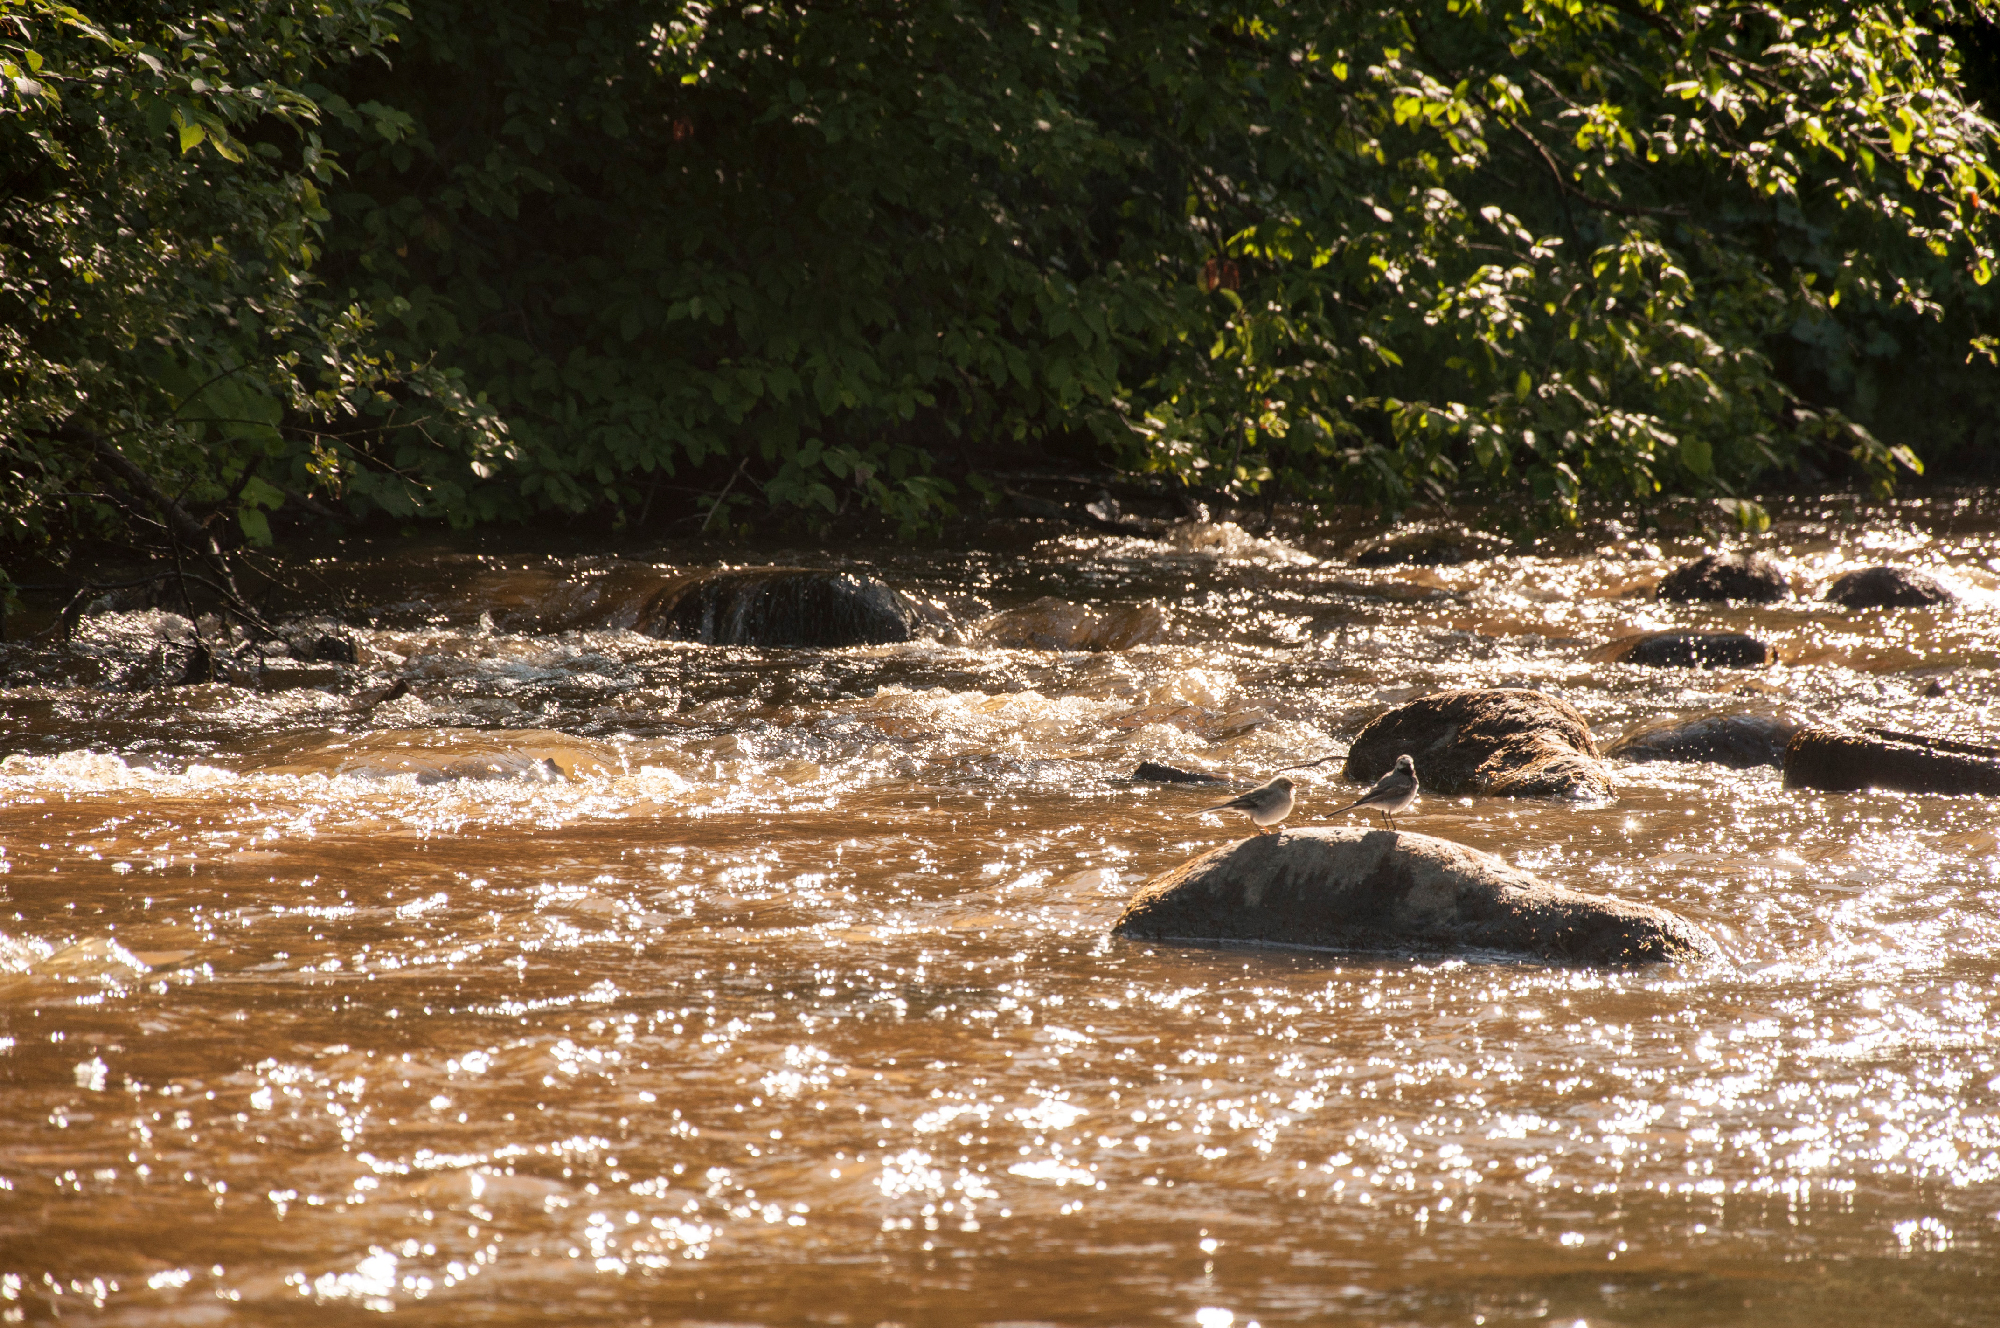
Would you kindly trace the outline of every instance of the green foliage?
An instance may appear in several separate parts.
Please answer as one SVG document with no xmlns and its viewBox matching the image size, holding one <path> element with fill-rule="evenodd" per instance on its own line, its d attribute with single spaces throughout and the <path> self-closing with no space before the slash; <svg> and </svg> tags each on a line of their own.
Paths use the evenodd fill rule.
<svg viewBox="0 0 2000 1328">
<path fill-rule="evenodd" d="M 1843 453 L 1878 483 L 1918 461 L 1890 431 L 1867 427 L 1908 379 L 1991 392 L 1960 365 L 1988 307 L 1992 126 L 1959 94 L 1951 45 L 1900 5 L 1669 3 L 1665 0 L 1446 0 L 1395 6 L 979 4 L 930 0 L 894 7 L 513 1 L 422 6 L 391 72 L 351 66 L 343 138 L 357 188 L 336 198 L 339 268 L 407 357 L 435 350 L 493 398 L 520 445 L 481 510 L 628 509 L 664 476 L 748 474 L 773 506 L 831 513 L 854 499 L 917 521 L 952 493 L 933 473 L 965 449 L 1084 434 L 1124 464 L 1242 493 L 1278 479 L 1296 492 L 1401 505 L 1468 489 L 1527 496 L 1544 518 L 1562 519 L 1585 492 L 1734 494 L 1803 454 Z M 1926 21 L 1976 17 L 1933 5 Z"/>
<path fill-rule="evenodd" d="M 0 505 L 39 534 L 108 514 L 85 439 L 106 439 L 190 503 L 260 540 L 287 493 L 337 495 L 349 511 L 476 521 L 568 512 L 641 520 L 664 490 L 709 529 L 764 509 L 810 525 L 865 508 L 911 528 L 937 519 L 994 462 L 1049 446 L 1247 496 L 1279 483 L 1293 495 L 1402 506 L 1461 493 L 1500 495 L 1541 521 L 1572 517 L 1582 495 L 1710 494 L 1755 523 L 1754 485 L 1803 456 L 1882 482 L 1918 466 L 1913 431 L 1939 420 L 1938 446 L 1993 409 L 1993 124 L 1965 100 L 1946 24 L 1986 24 L 1984 4 L 1687 3 L 1682 0 L 1427 0 L 1403 5 L 921 0 L 889 6 L 523 0 L 232 4 L 160 18 L 157 6 L 99 6 L 91 19 L 45 0 L 0 0 L 8 195 L 0 205 L 0 423 L 11 441 Z"/>
<path fill-rule="evenodd" d="M 494 442 L 452 376 L 426 364 L 398 360 L 372 347 L 367 316 L 316 297 L 310 278 L 334 167 L 315 129 L 320 113 L 304 88 L 325 67 L 380 52 L 402 7 L 377 0 L 241 3 L 173 13 L 156 4 L 97 4 L 87 13 L 47 0 L 0 1 L 0 338 L 0 526 L 15 543 L 46 544 L 136 527 L 219 543 L 269 540 L 268 515 L 293 493 L 342 489 L 433 507 L 470 452 Z M 367 453 L 371 427 L 422 420 L 438 435 L 435 475 L 401 476 Z"/>
</svg>

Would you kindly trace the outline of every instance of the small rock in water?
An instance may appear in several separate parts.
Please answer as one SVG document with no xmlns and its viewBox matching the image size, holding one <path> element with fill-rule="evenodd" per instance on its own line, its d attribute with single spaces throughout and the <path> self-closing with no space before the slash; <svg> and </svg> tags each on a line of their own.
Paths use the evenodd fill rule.
<svg viewBox="0 0 2000 1328">
<path fill-rule="evenodd" d="M 1115 936 L 1157 941 L 1247 943 L 1367 953 L 1410 952 L 1516 957 L 1571 964 L 1628 965 L 1718 957 L 1717 946 L 1700 928 L 1665 910 L 1553 886 L 1490 855 L 1430 836 L 1384 830 L 1317 828 L 1255 836 L 1204 854 L 1143 884 L 1112 931 Z"/>
<path fill-rule="evenodd" d="M 1153 604 L 1118 605 L 1101 611 L 1046 596 L 1026 606 L 993 614 L 975 625 L 980 636 L 995 646 L 1024 649 L 1098 651 L 1121 650 L 1162 640 L 1169 626 L 1167 615 Z"/>
<path fill-rule="evenodd" d="M 324 663 L 358 664 L 359 660 L 359 647 L 351 635 L 327 633 L 318 636 L 304 645 L 304 649 L 298 652 L 301 658 Z"/>
<path fill-rule="evenodd" d="M 1145 782 L 1210 785 L 1228 783 L 1226 779 L 1206 773 L 1182 770 L 1178 768 L 1150 761 L 1142 761 L 1130 777 L 1137 782 Z"/>
<path fill-rule="evenodd" d="M 679 579 L 656 593 L 640 610 L 634 629 L 650 636 L 714 645 L 789 648 L 837 647 L 896 643 L 911 640 L 912 612 L 901 596 L 881 581 L 862 575 L 815 569 L 773 567 L 710 572 Z"/>
<path fill-rule="evenodd" d="M 1419 526 L 1393 532 L 1358 545 L 1350 554 L 1351 561 L 1358 567 L 1376 567 L 1401 565 L 1430 566 L 1456 565 L 1498 555 L 1510 545 L 1503 537 L 1453 524 L 1433 526 Z"/>
<path fill-rule="evenodd" d="M 1778 653 L 1772 646 L 1747 634 L 1719 632 L 1668 632 L 1642 634 L 1618 639 L 1591 653 L 1594 660 L 1651 667 L 1715 668 L 1758 668 L 1776 661 Z"/>
<path fill-rule="evenodd" d="M 1789 586 L 1782 571 L 1772 559 L 1761 553 L 1736 552 L 1709 554 L 1679 568 L 1661 581 L 1657 590 L 1657 599 L 1690 602 L 1721 602 L 1734 600 L 1767 603 L 1785 599 L 1789 594 Z"/>
<path fill-rule="evenodd" d="M 1342 772 L 1346 779 L 1369 785 L 1389 771 L 1402 753 L 1412 755 L 1423 792 L 1507 796 L 1609 796 L 1614 785 L 1581 714 L 1566 702 L 1531 691 L 1512 689 L 1476 689 L 1433 694 L 1393 709 L 1367 724 L 1355 738 Z"/>
<path fill-rule="evenodd" d="M 1785 748 L 1800 726 L 1795 722 L 1773 717 L 1747 714 L 1727 714 L 1668 720 L 1630 732 L 1606 750 L 1605 756 L 1636 762 L 1711 762 L 1736 769 L 1782 765 Z"/>
<path fill-rule="evenodd" d="M 1859 734 L 1812 726 L 1797 733 L 1786 748 L 1783 764 L 1785 786 L 1847 792 L 1874 789 L 1916 793 L 2000 795 L 2000 748 L 1887 730 L 1874 730 Z"/>
<path fill-rule="evenodd" d="M 1884 566 L 1879 566 L 1843 574 L 1829 585 L 1824 596 L 1826 600 L 1850 609 L 1885 607 L 1919 607 L 1956 602 L 1958 596 L 1934 577 L 1924 572 Z"/>
</svg>

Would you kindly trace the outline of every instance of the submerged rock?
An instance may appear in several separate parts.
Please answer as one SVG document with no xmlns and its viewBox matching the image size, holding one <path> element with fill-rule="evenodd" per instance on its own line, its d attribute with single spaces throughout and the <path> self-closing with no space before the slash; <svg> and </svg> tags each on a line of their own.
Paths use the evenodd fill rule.
<svg viewBox="0 0 2000 1328">
<path fill-rule="evenodd" d="M 1783 572 L 1772 559 L 1761 553 L 1736 552 L 1709 554 L 1679 568 L 1661 581 L 1657 590 L 1657 599 L 1674 601 L 1717 602 L 1736 600 L 1767 603 L 1785 599 L 1790 591 Z"/>
<path fill-rule="evenodd" d="M 1134 771 L 1131 777 L 1135 782 L 1217 785 L 1229 782 L 1221 777 L 1201 772 L 1188 771 L 1150 761 L 1143 761 Z"/>
<path fill-rule="evenodd" d="M 1164 611 L 1150 604 L 1114 606 L 1101 611 L 1046 596 L 1026 606 L 990 615 L 976 624 L 976 631 L 985 641 L 1001 647 L 1027 649 L 1097 651 L 1120 650 L 1160 641 L 1170 625 Z"/>
<path fill-rule="evenodd" d="M 1115 936 L 1160 941 L 1258 943 L 1352 952 L 1472 953 L 1582 964 L 1625 965 L 1717 957 L 1717 947 L 1698 927 L 1663 909 L 1555 887 L 1486 853 L 1430 836 L 1381 830 L 1315 828 L 1258 836 L 1211 851 L 1143 884 L 1112 931 Z"/>
<path fill-rule="evenodd" d="M 1510 546 L 1503 537 L 1453 524 L 1434 526 L 1421 526 L 1393 532 L 1362 543 L 1350 553 L 1351 562 L 1360 567 L 1457 565 L 1497 555 Z"/>
<path fill-rule="evenodd" d="M 1847 792 L 1875 789 L 1901 792 L 2000 796 L 2000 748 L 1887 730 L 1874 730 L 1861 734 L 1816 727 L 1800 730 L 1786 747 L 1783 763 L 1785 786 Z"/>
<path fill-rule="evenodd" d="M 1608 796 L 1614 785 L 1582 716 L 1568 703 L 1529 690 L 1477 689 L 1434 694 L 1417 699 L 1375 718 L 1357 734 L 1342 770 L 1346 779 L 1370 785 L 1390 770 L 1401 753 L 1412 755 L 1423 792 L 1507 796 Z"/>
<path fill-rule="evenodd" d="M 1667 631 L 1641 634 L 1616 640 L 1601 649 L 1594 657 L 1609 662 L 1655 667 L 1718 668 L 1740 668 L 1761 667 L 1776 661 L 1777 653 L 1771 645 L 1744 633 Z"/>
<path fill-rule="evenodd" d="M 1884 566 L 1878 566 L 1844 574 L 1833 581 L 1823 595 L 1826 600 L 1850 609 L 1885 607 L 1919 607 L 1956 602 L 1958 596 L 1934 577 L 1924 572 Z"/>
<path fill-rule="evenodd" d="M 542 784 L 581 776 L 610 774 L 622 767 L 616 749 L 595 740 L 544 730 L 447 729 L 387 730 L 323 740 L 298 749 L 271 752 L 262 763 L 253 761 L 246 769 L 274 775 L 319 775 L 378 780 L 409 776 L 420 786 L 467 781 L 519 781 Z"/>
<path fill-rule="evenodd" d="M 912 610 L 899 594 L 874 577 L 825 570 L 776 567 L 707 572 L 674 581 L 653 595 L 640 610 L 634 628 L 645 635 L 704 644 L 786 648 L 835 647 L 896 643 L 911 640 Z"/>
<path fill-rule="evenodd" d="M 1737 769 L 1782 765 L 1785 748 L 1801 726 L 1795 722 L 1773 717 L 1747 714 L 1729 714 L 1670 719 L 1630 732 L 1606 750 L 1605 756 L 1636 762 L 1711 762 Z"/>
</svg>

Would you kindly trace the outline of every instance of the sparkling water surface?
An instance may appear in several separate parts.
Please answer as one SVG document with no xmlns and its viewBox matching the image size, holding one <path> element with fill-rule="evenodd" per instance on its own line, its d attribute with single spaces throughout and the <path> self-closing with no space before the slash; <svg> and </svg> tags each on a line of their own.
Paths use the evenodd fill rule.
<svg viewBox="0 0 2000 1328">
<path fill-rule="evenodd" d="M 1602 743 L 1665 716 L 1739 712 L 2000 739 L 2000 501 L 1951 494 L 1881 507 L 1797 503 L 1763 539 L 1799 596 L 1778 606 L 1658 604 L 1645 586 L 1706 544 L 1602 524 L 1566 540 L 1457 567 L 1357 569 L 1334 544 L 1193 526 L 1160 541 L 1038 530 L 981 546 L 808 560 L 871 571 L 931 604 L 933 623 L 909 645 L 827 651 L 718 649 L 639 637 L 620 616 L 687 553 L 503 556 L 384 541 L 329 560 L 368 683 L 345 692 L 202 686 L 99 692 L 20 662 L 0 705 L 0 1309 L 6 1320 L 175 1325 L 356 1322 L 523 1324 L 1994 1324 L 2000 1311 L 2000 809 L 1987 799 L 1787 791 L 1775 769 L 1615 762 L 1616 798 L 1580 803 L 1426 797 L 1403 824 L 1495 853 L 1554 882 L 1673 908 L 1715 936 L 1726 963 L 1623 971 L 1129 943 L 1107 934 L 1137 883 L 1244 830 L 1199 810 L 1215 790 L 1128 782 L 1142 758 L 1258 782 L 1274 768 L 1336 752 L 1382 708 L 1445 686 L 1531 686 L 1575 704 Z M 1116 652 L 1052 652 L 996 646 L 990 614 L 1042 599 L 1165 610 L 1158 640 Z M 1761 670 L 1645 670 L 1591 658 L 1615 637 L 1670 626 L 1752 630 L 1785 661 Z M 1816 598 L 1839 571 L 1885 562 L 1934 570 L 1965 597 L 1950 608 L 1845 612 Z M 1300 773 L 1302 826 L 1354 796 L 1334 763 Z"/>
</svg>

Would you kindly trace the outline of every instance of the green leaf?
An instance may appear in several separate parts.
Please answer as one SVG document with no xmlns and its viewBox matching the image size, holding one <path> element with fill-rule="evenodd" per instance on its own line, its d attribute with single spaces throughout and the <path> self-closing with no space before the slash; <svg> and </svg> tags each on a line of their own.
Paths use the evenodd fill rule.
<svg viewBox="0 0 2000 1328">
<path fill-rule="evenodd" d="M 254 546 L 267 547 L 274 542 L 268 519 L 264 511 L 246 505 L 238 508 L 237 515 L 239 524 L 247 540 Z"/>
</svg>

